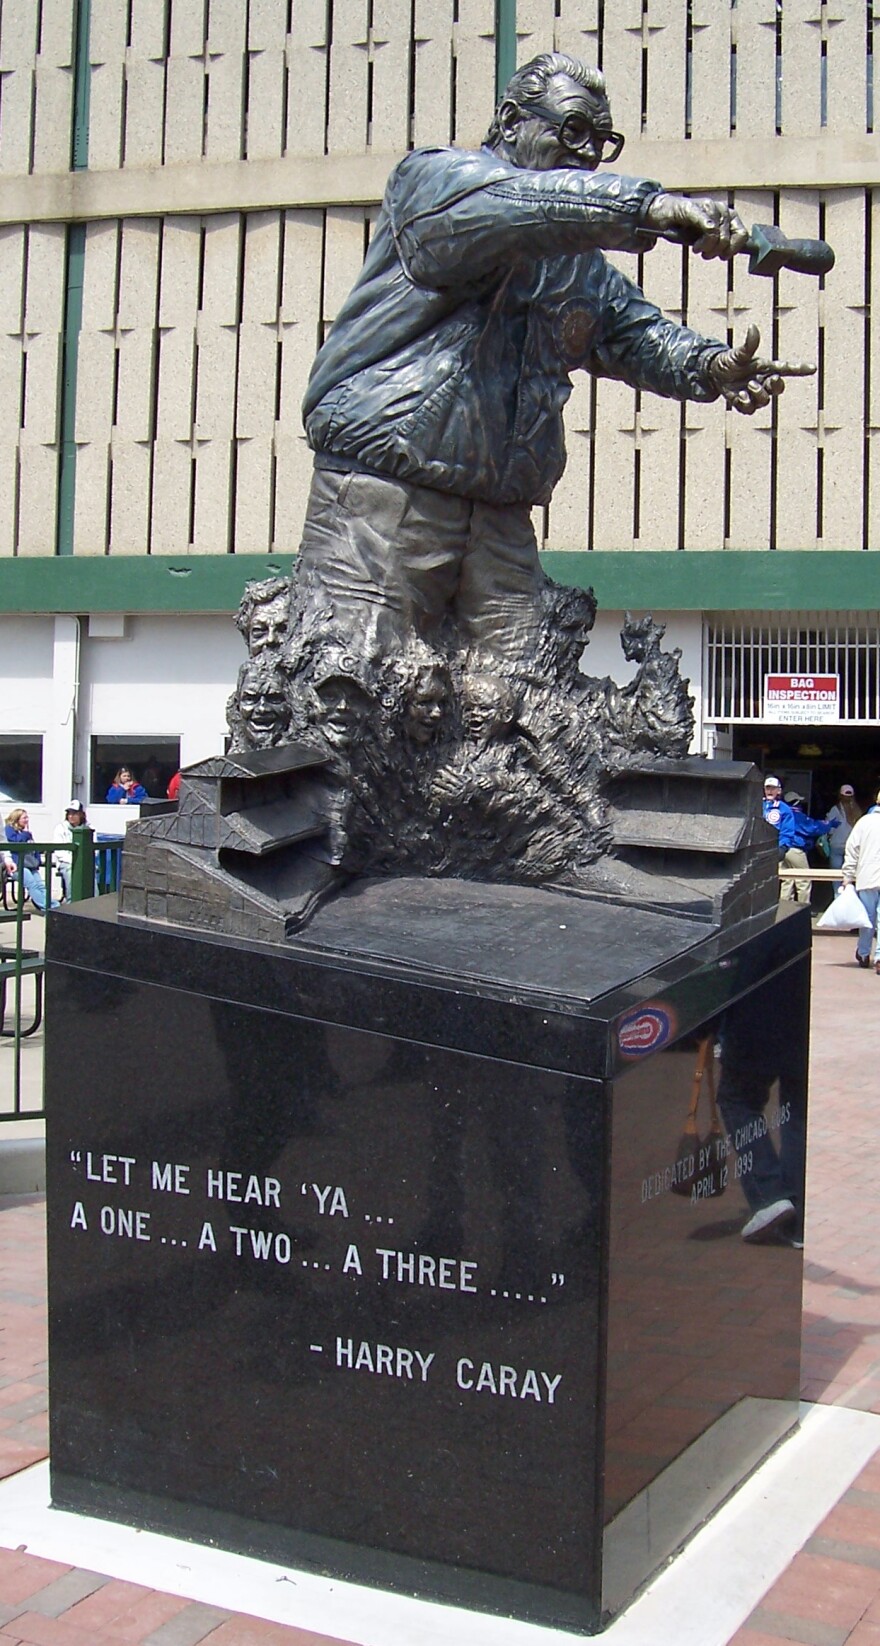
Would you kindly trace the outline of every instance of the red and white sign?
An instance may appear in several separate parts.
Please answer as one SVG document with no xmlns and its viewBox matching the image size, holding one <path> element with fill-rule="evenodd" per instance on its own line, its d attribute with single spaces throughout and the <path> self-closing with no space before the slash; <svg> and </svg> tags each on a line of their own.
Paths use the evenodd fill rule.
<svg viewBox="0 0 880 1646">
<path fill-rule="evenodd" d="M 765 676 L 764 697 L 764 719 L 770 722 L 811 725 L 836 722 L 839 718 L 839 679 L 838 675 L 792 674 L 769 674 Z"/>
</svg>

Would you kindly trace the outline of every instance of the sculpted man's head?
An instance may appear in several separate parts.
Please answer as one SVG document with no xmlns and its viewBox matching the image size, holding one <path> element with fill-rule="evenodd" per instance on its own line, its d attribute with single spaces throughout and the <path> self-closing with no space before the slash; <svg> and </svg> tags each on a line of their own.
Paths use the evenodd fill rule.
<svg viewBox="0 0 880 1646">
<path fill-rule="evenodd" d="M 250 655 L 254 657 L 265 651 L 279 651 L 287 635 L 289 616 L 289 584 L 287 579 L 279 577 L 248 583 L 235 622 L 247 642 Z"/>
<path fill-rule="evenodd" d="M 623 147 L 623 137 L 614 131 L 603 74 L 565 53 L 543 53 L 520 68 L 509 81 L 486 138 L 486 144 L 520 167 L 534 170 L 569 169 L 595 170 L 602 161 L 615 162 Z"/>
</svg>

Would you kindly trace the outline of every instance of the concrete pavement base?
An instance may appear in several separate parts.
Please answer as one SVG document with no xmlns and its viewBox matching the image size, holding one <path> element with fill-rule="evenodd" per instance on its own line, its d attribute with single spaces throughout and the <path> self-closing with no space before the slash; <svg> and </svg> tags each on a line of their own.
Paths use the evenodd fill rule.
<svg viewBox="0 0 880 1646">
<path fill-rule="evenodd" d="M 556 1646 L 581 1637 L 352 1585 L 54 1509 L 50 1507 L 48 1464 L 42 1463 L 0 1483 L 0 1546 L 98 1571 L 117 1578 L 278 1623 L 369 1646 L 460 1646 Z M 801 1427 L 743 1486 L 600 1639 L 609 1646 L 725 1646 L 880 1446 L 880 1415 L 839 1407 L 803 1406 Z"/>
</svg>

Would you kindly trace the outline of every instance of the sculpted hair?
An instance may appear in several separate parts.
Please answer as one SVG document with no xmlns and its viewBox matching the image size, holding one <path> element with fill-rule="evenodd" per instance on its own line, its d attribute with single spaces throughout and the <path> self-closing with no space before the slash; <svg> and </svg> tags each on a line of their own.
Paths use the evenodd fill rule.
<svg viewBox="0 0 880 1646">
<path fill-rule="evenodd" d="M 550 82 L 556 75 L 563 75 L 583 86 L 598 98 L 607 100 L 606 80 L 602 72 L 585 64 L 565 53 L 548 51 L 534 58 L 517 70 L 508 83 L 500 100 L 484 142 L 488 147 L 496 147 L 503 140 L 497 113 L 505 101 L 512 101 L 527 112 L 530 103 L 543 100 Z"/>
</svg>

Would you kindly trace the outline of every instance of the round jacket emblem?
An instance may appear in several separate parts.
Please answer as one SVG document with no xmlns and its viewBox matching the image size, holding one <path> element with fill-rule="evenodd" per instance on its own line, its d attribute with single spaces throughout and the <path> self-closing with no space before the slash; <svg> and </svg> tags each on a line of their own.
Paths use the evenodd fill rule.
<svg viewBox="0 0 880 1646">
<path fill-rule="evenodd" d="M 569 363 L 576 363 L 582 361 L 588 351 L 595 327 L 595 319 L 591 310 L 580 301 L 572 301 L 563 305 L 557 314 L 554 324 L 554 332 L 558 348 L 564 360 Z"/>
</svg>

